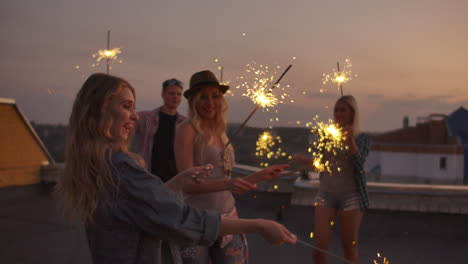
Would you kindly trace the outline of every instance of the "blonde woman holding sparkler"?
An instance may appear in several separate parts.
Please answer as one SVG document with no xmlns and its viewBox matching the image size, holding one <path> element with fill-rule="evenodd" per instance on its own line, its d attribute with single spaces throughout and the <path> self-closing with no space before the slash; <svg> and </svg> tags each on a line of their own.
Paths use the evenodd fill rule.
<svg viewBox="0 0 468 264">
<path fill-rule="evenodd" d="M 57 191 L 69 212 L 85 226 L 93 263 L 146 264 L 181 263 L 179 245 L 193 244 L 210 245 L 221 235 L 257 232 L 272 244 L 295 243 L 296 239 L 287 229 L 274 221 L 259 219 L 234 219 L 220 216 L 218 212 L 210 212 L 193 208 L 182 201 L 177 193 L 186 183 L 202 183 L 211 168 L 204 166 L 190 168 L 178 174 L 165 183 L 157 176 L 152 174 L 145 169 L 137 155 L 129 152 L 127 146 L 138 117 L 135 111 L 135 90 L 128 82 L 120 78 L 105 74 L 93 74 L 86 80 L 75 99 L 69 123 L 69 130 L 67 142 L 65 174 L 58 180 Z"/>
<path fill-rule="evenodd" d="M 280 176 L 280 172 L 288 165 L 280 165 L 272 166 L 254 174 L 240 178 L 231 178 L 230 172 L 234 162 L 234 152 L 231 146 L 225 146 L 228 141 L 226 134 L 226 119 L 227 103 L 224 98 L 224 94 L 230 87 L 220 84 L 214 74 L 209 71 L 201 71 L 192 75 L 190 82 L 190 88 L 184 92 L 184 97 L 188 99 L 189 107 L 189 119 L 178 127 L 175 140 L 175 154 L 178 171 L 183 171 L 198 164 L 213 164 L 214 168 L 212 173 L 203 184 L 186 184 L 183 190 L 188 204 L 201 209 L 216 211 L 229 218 L 237 218 L 235 203 L 232 193 L 241 194 L 256 188 L 255 183 L 265 180 L 273 179 Z M 182 251 L 183 263 L 209 264 L 242 264 L 248 262 L 248 252 L 246 239 L 244 235 L 236 235 L 234 236 L 222 236 L 210 247 L 203 246 L 189 247 Z"/>
<path fill-rule="evenodd" d="M 334 107 L 334 121 L 340 127 L 345 138 L 343 150 L 336 150 L 336 154 L 328 152 L 322 153 L 330 162 L 329 169 L 323 170 L 320 174 L 320 186 L 315 201 L 314 238 L 316 247 L 323 250 L 328 250 L 332 231 L 338 212 L 341 216 L 341 240 L 345 258 L 355 263 L 359 263 L 358 238 L 363 211 L 368 208 L 369 203 L 365 178 L 363 168 L 370 147 L 370 138 L 368 134 L 360 133 L 358 105 L 354 97 L 350 95 L 339 97 Z M 322 251 L 316 250 L 314 254 L 314 263 L 321 264 L 327 263 L 327 257 Z M 301 163 L 313 164 L 313 160 L 296 155 L 295 160 Z"/>
</svg>

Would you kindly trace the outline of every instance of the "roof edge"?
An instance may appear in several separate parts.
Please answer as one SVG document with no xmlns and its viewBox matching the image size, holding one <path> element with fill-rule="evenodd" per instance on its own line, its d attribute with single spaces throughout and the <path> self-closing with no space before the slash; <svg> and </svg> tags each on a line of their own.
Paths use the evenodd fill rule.
<svg viewBox="0 0 468 264">
<path fill-rule="evenodd" d="M 5 104 L 16 104 L 16 100 L 15 99 L 7 98 L 1 98 L 0 96 L 0 103 Z"/>
<path fill-rule="evenodd" d="M 55 164 L 55 160 L 54 159 L 34 129 L 28 119 L 23 113 L 19 107 L 14 99 L 2 98 L 0 98 L 0 103 L 2 102 L 1 99 L 7 99 L 7 103 L 12 104 L 14 108 L 19 115 L 23 122 L 27 127 L 29 131 L 32 135 L 35 140 L 39 145 L 43 152 L 46 156 L 48 158 L 49 164 Z"/>
</svg>

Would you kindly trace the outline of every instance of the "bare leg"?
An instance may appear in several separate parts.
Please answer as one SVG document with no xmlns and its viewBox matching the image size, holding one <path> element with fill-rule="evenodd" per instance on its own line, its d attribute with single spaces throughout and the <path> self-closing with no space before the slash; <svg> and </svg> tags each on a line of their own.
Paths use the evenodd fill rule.
<svg viewBox="0 0 468 264">
<path fill-rule="evenodd" d="M 331 221 L 335 221 L 336 214 L 336 210 L 325 206 L 317 205 L 315 208 L 314 230 L 314 234 L 315 246 L 323 250 L 328 250 L 331 238 L 331 233 L 332 227 L 330 223 Z M 313 254 L 314 262 L 316 264 L 327 264 L 327 255 L 322 252 L 315 250 Z"/>
<path fill-rule="evenodd" d="M 356 264 L 360 263 L 359 257 L 358 244 L 358 239 L 361 221 L 363 213 L 360 209 L 353 209 L 355 210 L 342 211 L 341 218 L 341 224 L 342 228 L 341 231 L 341 235 L 342 245 L 344 253 L 344 257 L 349 260 Z"/>
</svg>

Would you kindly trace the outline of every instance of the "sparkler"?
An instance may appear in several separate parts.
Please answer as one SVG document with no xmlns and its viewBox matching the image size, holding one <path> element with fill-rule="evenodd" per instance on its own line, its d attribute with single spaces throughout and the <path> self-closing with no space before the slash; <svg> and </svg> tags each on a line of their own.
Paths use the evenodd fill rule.
<svg viewBox="0 0 468 264">
<path fill-rule="evenodd" d="M 101 50 L 103 49 L 99 49 L 97 53 L 93 54 L 92 57 L 96 59 L 97 63 L 92 65 L 93 67 L 98 66 L 100 61 L 104 59 L 106 60 L 106 69 L 107 74 L 109 74 L 110 68 L 110 62 L 111 60 L 118 61 L 120 64 L 123 61 L 118 59 L 117 55 L 121 53 L 121 49 L 120 48 L 116 48 L 110 49 L 110 29 L 108 32 L 107 45 L 107 49 Z"/>
<path fill-rule="evenodd" d="M 316 119 L 318 117 L 314 117 L 313 119 L 317 126 L 312 127 L 311 132 L 319 137 L 313 144 L 313 148 L 309 148 L 307 152 L 312 152 L 313 160 L 313 165 L 317 171 L 322 172 L 326 170 L 330 173 L 332 173 L 331 167 L 332 161 L 326 158 L 325 154 L 336 156 L 338 151 L 346 149 L 349 147 L 343 145 L 343 141 L 345 140 L 347 135 L 344 135 L 342 128 L 338 126 L 331 120 L 328 121 L 328 123 L 321 122 L 317 122 Z M 341 170 L 338 166 L 337 170 L 340 171 Z M 306 125 L 309 126 L 310 122 Z"/>
<path fill-rule="evenodd" d="M 266 91 L 266 85 L 268 84 L 268 80 L 272 80 L 273 76 L 268 78 L 256 78 L 256 82 L 254 84 L 254 90 L 249 93 L 249 87 L 247 92 L 250 96 L 249 96 L 257 105 L 244 121 L 234 133 L 230 138 L 228 142 L 225 145 L 225 149 L 231 143 L 233 138 L 235 138 L 240 131 L 246 124 L 256 111 L 263 105 L 265 107 L 271 103 L 271 101 L 267 95 L 272 93 L 272 91 L 279 83 L 284 76 L 289 70 L 293 65 L 289 65 L 274 84 Z M 254 91 L 264 91 L 262 92 L 256 92 Z"/>
<path fill-rule="evenodd" d="M 282 141 L 280 136 L 273 136 L 269 131 L 265 131 L 260 134 L 258 139 L 256 143 L 256 151 L 255 155 L 258 157 L 265 157 L 268 159 L 278 159 L 282 157 L 286 157 L 287 155 L 280 146 Z M 261 162 L 259 166 L 268 167 L 269 164 L 265 162 L 265 163 Z"/>
<path fill-rule="evenodd" d="M 254 104 L 259 105 L 264 109 L 269 110 L 268 107 L 272 107 L 282 102 L 272 92 L 272 88 L 267 87 L 273 80 L 275 76 L 277 68 L 261 65 L 257 68 L 254 62 L 253 64 L 247 64 L 248 69 L 245 71 L 254 75 L 254 80 L 252 84 L 246 81 L 236 87 L 237 88 L 242 87 L 246 89 L 246 92 L 242 94 L 242 95 L 250 98 Z M 281 97 L 283 100 L 287 94 L 282 94 Z M 240 79 L 244 80 L 244 77 L 240 77 Z M 269 73 L 273 70 L 273 74 Z"/>
<path fill-rule="evenodd" d="M 220 84 L 229 86 L 230 81 L 228 80 L 223 80 L 224 74 L 224 67 L 222 65 L 218 65 L 217 68 L 217 69 L 219 72 L 219 82 Z M 226 92 L 226 94 L 233 96 L 234 96 L 234 92 L 233 94 L 232 89 L 228 89 Z M 216 58 L 215 57 L 214 61 L 217 65 L 218 64 L 220 63 L 220 59 Z"/>
<path fill-rule="evenodd" d="M 353 264 L 353 262 L 342 257 L 334 254 L 326 250 L 324 250 L 302 240 L 298 239 L 297 238 L 297 243 L 299 243 L 310 248 L 314 249 L 333 257 L 338 259 L 344 262 L 345 263 Z"/>
<path fill-rule="evenodd" d="M 347 82 L 351 80 L 352 80 L 352 76 L 357 77 L 357 73 L 353 75 L 351 69 L 352 65 L 349 59 L 345 59 L 345 64 L 343 70 L 340 70 L 340 66 L 338 61 L 337 64 L 337 69 L 332 69 L 332 73 L 328 74 L 323 74 L 323 77 L 322 82 L 324 85 L 328 83 L 329 82 L 335 83 L 339 87 L 341 92 L 341 96 L 343 96 L 343 89 L 342 85 Z M 322 93 L 323 89 L 321 89 Z"/>
</svg>

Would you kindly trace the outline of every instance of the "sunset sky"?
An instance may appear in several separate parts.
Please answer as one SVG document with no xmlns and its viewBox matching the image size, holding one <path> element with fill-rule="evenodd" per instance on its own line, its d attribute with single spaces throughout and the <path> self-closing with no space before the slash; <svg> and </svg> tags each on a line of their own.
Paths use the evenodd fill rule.
<svg viewBox="0 0 468 264">
<path fill-rule="evenodd" d="M 339 90 L 332 85 L 322 86 L 322 74 L 331 72 L 337 61 L 343 63 L 346 57 L 353 63 L 352 71 L 359 75 L 344 86 L 345 93 L 355 95 L 360 105 L 363 130 L 376 132 L 401 128 L 403 116 L 408 115 L 413 126 L 417 117 L 435 113 L 449 114 L 461 106 L 468 108 L 468 6 L 465 0 L 392 0 L 329 0 L 315 1 L 243 0 L 231 1 L 199 0 L 141 1 L 115 0 L 111 1 L 19 0 L 0 2 L 0 32 L 2 37 L 0 53 L 0 97 L 13 98 L 29 119 L 41 123 L 67 123 L 74 97 L 86 78 L 92 73 L 105 70 L 104 64 L 97 68 L 90 67 L 95 61 L 90 55 L 106 47 L 107 30 L 111 30 L 111 47 L 121 47 L 123 64 L 112 63 L 112 74 L 125 78 L 137 89 L 137 110 L 151 109 L 161 104 L 161 82 L 169 78 L 179 78 L 188 86 L 190 75 L 197 71 L 209 69 L 218 74 L 217 66 L 224 66 L 224 80 L 229 80 L 235 96 L 227 96 L 230 107 L 228 117 L 229 122 L 241 122 L 255 106 L 234 88 L 239 82 L 236 78 L 245 74 L 246 65 L 254 60 L 258 64 L 285 67 L 293 65 L 281 84 L 289 85 L 296 102 L 277 106 L 278 114 L 258 112 L 250 122 L 250 126 L 265 127 L 270 125 L 269 119 L 276 116 L 280 119 L 274 125 L 297 126 L 296 121 L 308 122 L 317 114 L 324 120 L 329 119 L 332 105 L 339 95 Z M 187 108 L 185 99 L 179 111 L 185 114 Z M 325 93 L 318 92 L 323 88 L 328 88 Z"/>
</svg>

